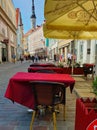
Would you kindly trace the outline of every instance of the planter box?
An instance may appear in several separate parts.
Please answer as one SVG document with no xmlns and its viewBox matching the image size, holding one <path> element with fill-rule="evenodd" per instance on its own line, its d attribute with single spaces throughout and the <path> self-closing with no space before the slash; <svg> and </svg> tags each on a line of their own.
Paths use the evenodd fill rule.
<svg viewBox="0 0 97 130">
<path fill-rule="evenodd" d="M 97 119 L 97 106 L 96 108 L 97 104 L 97 99 L 93 98 L 95 99 L 92 99 L 92 101 L 88 98 L 84 100 L 81 98 L 79 99 L 77 99 L 76 102 L 76 110 L 75 125 L 75 130 L 86 130 L 86 129 L 91 122 L 96 119 Z"/>
<path fill-rule="evenodd" d="M 78 68 L 73 68 L 73 74 L 79 75 L 83 75 L 84 74 L 83 67 L 76 67 Z"/>
<path fill-rule="evenodd" d="M 72 74 L 72 68 L 70 67 L 64 67 L 63 69 L 63 73 L 66 74 Z"/>
<path fill-rule="evenodd" d="M 83 67 L 77 67 L 75 68 L 74 66 L 73 70 L 73 74 L 76 75 L 83 75 L 84 74 Z M 63 69 L 63 73 L 68 74 L 72 74 L 72 67 L 64 67 Z"/>
</svg>

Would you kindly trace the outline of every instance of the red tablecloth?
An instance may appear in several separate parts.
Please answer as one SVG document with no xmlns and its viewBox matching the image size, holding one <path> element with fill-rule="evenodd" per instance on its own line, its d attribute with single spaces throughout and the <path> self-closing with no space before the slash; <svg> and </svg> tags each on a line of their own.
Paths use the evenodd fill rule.
<svg viewBox="0 0 97 130">
<path fill-rule="evenodd" d="M 96 64 L 92 64 L 86 63 L 82 65 L 85 67 L 94 67 L 95 65 Z"/>
<path fill-rule="evenodd" d="M 40 67 L 38 66 L 43 67 L 56 67 L 54 64 L 50 63 L 42 64 L 44 63 L 34 63 L 29 66 L 31 67 Z"/>
<path fill-rule="evenodd" d="M 35 72 L 42 69 L 45 70 L 52 70 L 57 73 L 66 74 L 72 74 L 72 68 L 70 67 L 66 67 L 62 68 L 58 67 L 41 67 L 37 66 L 39 67 L 28 67 L 28 72 Z M 77 68 L 73 68 L 73 74 L 78 74 L 76 75 L 83 74 L 84 74 L 83 67 L 79 67 Z"/>
<path fill-rule="evenodd" d="M 31 84 L 30 85 L 29 81 L 49 81 L 60 82 L 65 84 L 65 88 L 66 87 L 70 86 L 71 93 L 75 83 L 75 81 L 70 75 L 66 74 L 57 74 L 53 73 L 55 74 L 38 73 L 31 73 L 23 72 L 19 72 L 15 74 L 9 81 L 9 83 L 7 89 L 5 93 L 5 97 L 13 101 L 28 107 L 32 109 L 34 108 L 34 97 Z"/>
<path fill-rule="evenodd" d="M 52 70 L 57 73 L 63 73 L 63 68 L 57 67 L 28 67 L 28 72 L 36 72 L 40 70 Z"/>
<path fill-rule="evenodd" d="M 66 67 L 67 68 L 54 67 L 28 67 L 28 72 L 35 72 L 42 69 L 45 70 L 52 70 L 57 73 L 64 74 L 71 74 L 72 70 L 72 68 Z"/>
</svg>

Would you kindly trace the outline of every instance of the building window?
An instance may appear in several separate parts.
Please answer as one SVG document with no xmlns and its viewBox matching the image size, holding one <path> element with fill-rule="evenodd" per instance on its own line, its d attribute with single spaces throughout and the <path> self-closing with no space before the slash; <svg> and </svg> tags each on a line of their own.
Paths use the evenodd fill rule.
<svg viewBox="0 0 97 130">
<path fill-rule="evenodd" d="M 95 58 L 97 55 L 97 44 L 96 42 L 95 51 Z"/>
<path fill-rule="evenodd" d="M 3 27 L 2 29 L 2 33 L 5 37 L 5 31 Z"/>
<path fill-rule="evenodd" d="M 80 59 L 84 58 L 83 57 L 83 44 L 81 42 L 80 49 Z"/>
<path fill-rule="evenodd" d="M 87 49 L 87 54 L 90 54 L 90 48 Z"/>
</svg>

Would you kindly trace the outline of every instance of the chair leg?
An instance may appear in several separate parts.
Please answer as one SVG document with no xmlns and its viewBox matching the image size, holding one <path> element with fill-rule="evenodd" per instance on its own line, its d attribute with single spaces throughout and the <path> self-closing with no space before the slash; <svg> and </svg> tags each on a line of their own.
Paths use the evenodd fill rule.
<svg viewBox="0 0 97 130">
<path fill-rule="evenodd" d="M 59 103 L 56 107 L 55 112 L 59 113 Z"/>
<path fill-rule="evenodd" d="M 30 124 L 30 130 L 33 130 L 33 124 L 36 112 L 37 111 L 33 111 L 33 112 Z"/>
<path fill-rule="evenodd" d="M 56 115 L 54 111 L 53 114 L 53 122 L 54 130 L 57 130 L 56 125 Z"/>
<path fill-rule="evenodd" d="M 65 122 L 65 105 L 63 105 L 63 119 Z"/>
</svg>

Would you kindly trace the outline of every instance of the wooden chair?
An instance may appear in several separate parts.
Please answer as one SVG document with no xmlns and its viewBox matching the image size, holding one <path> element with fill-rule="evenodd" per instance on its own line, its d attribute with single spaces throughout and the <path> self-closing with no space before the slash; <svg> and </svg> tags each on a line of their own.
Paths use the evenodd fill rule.
<svg viewBox="0 0 97 130">
<path fill-rule="evenodd" d="M 54 82 L 42 81 L 34 81 L 30 82 L 32 84 L 33 92 L 34 90 L 35 101 L 35 105 L 34 110 L 32 114 L 32 117 L 30 125 L 30 130 L 34 129 L 33 128 L 33 124 L 36 113 L 37 111 L 39 115 L 40 114 L 41 114 L 39 110 L 39 107 L 40 105 L 47 109 L 48 108 L 50 107 L 51 109 L 52 114 L 53 112 L 53 120 L 54 130 L 57 130 L 56 125 L 56 116 L 55 107 L 56 105 L 61 103 L 63 100 L 64 93 L 63 88 L 65 88 L 63 83 Z"/>
</svg>

